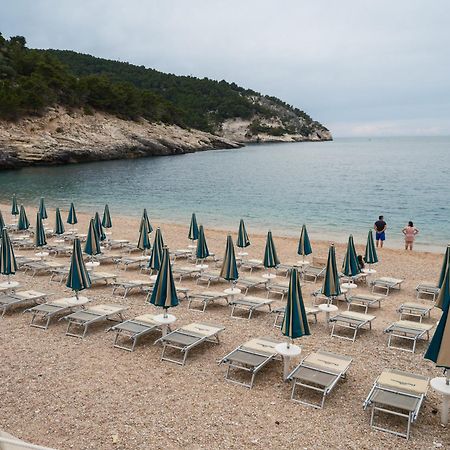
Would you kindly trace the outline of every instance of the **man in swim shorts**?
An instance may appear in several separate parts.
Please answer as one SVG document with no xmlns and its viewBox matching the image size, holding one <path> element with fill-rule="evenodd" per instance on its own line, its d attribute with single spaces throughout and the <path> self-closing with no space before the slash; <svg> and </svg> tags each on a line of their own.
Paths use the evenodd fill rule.
<svg viewBox="0 0 450 450">
<path fill-rule="evenodd" d="M 374 228 L 376 232 L 376 246 L 379 247 L 379 245 L 382 249 L 385 239 L 385 232 L 387 228 L 387 224 L 384 220 L 384 216 L 380 215 L 378 221 L 375 222 L 374 227 Z"/>
</svg>

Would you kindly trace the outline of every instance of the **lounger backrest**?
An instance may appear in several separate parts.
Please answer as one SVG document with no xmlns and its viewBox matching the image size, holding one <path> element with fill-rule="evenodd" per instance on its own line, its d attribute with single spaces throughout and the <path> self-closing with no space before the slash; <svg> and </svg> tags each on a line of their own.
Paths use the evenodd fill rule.
<svg viewBox="0 0 450 450">
<path fill-rule="evenodd" d="M 321 268 L 326 267 L 327 261 L 327 259 L 322 257 L 315 257 L 315 255 L 312 259 L 312 266 Z"/>
<path fill-rule="evenodd" d="M 144 314 L 139 316 L 138 316 L 133 319 L 135 321 L 146 323 L 150 324 L 151 325 L 158 323 L 153 319 L 157 316 L 156 315 L 150 314 Z"/>
<path fill-rule="evenodd" d="M 366 320 L 370 321 L 375 319 L 375 316 L 367 314 L 355 312 L 353 311 L 344 311 L 338 314 L 339 315 L 340 315 L 347 318 L 366 321 Z"/>
<path fill-rule="evenodd" d="M 182 330 L 195 333 L 195 334 L 207 337 L 208 336 L 212 336 L 222 330 L 224 328 L 221 326 L 215 326 L 210 324 L 202 323 L 192 323 L 181 327 L 181 331 Z"/>
<path fill-rule="evenodd" d="M 401 371 L 394 369 L 385 369 L 378 378 L 377 385 L 412 395 L 425 395 L 427 391 L 429 382 L 429 378 L 424 376 L 412 374 L 407 372 Z"/>
<path fill-rule="evenodd" d="M 241 348 L 252 351 L 254 351 L 260 354 L 264 354 L 268 356 L 277 354 L 276 349 L 275 351 L 275 346 L 280 343 L 271 339 L 261 338 L 255 338 L 248 341 L 241 346 Z"/>
<path fill-rule="evenodd" d="M 404 320 L 400 320 L 394 323 L 394 325 L 395 325 L 402 328 L 421 331 L 428 331 L 432 329 L 434 325 L 413 321 Z"/>
<path fill-rule="evenodd" d="M 333 353 L 327 352 L 318 351 L 310 354 L 304 359 L 304 363 L 307 363 L 308 366 L 316 367 L 323 370 L 330 371 L 337 374 L 344 373 L 348 368 L 352 360 L 352 358 L 346 356 Z"/>
<path fill-rule="evenodd" d="M 122 311 L 127 308 L 122 306 L 112 305 L 101 304 L 101 305 L 92 306 L 86 309 L 90 312 L 105 315 L 114 314 Z"/>
</svg>

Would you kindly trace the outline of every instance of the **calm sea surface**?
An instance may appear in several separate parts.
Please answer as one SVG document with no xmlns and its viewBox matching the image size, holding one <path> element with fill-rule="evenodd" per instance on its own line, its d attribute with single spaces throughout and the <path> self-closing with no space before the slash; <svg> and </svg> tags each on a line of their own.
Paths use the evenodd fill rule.
<svg viewBox="0 0 450 450">
<path fill-rule="evenodd" d="M 333 142 L 252 145 L 241 149 L 203 152 L 186 155 L 93 163 L 56 167 L 34 168 L 0 172 L 0 201 L 9 202 L 13 192 L 23 204 L 37 204 L 41 195 L 45 197 L 47 206 L 66 209 L 72 200 L 79 211 L 102 211 L 104 203 L 109 203 L 112 214 L 141 215 L 143 207 L 147 207 L 151 218 L 169 222 L 188 223 L 192 212 L 196 211 L 199 222 L 208 227 L 237 229 L 240 217 L 245 218 L 248 232 L 269 230 L 285 235 L 298 235 L 302 224 L 306 222 L 312 239 L 327 238 L 344 242 L 351 232 L 358 243 L 364 243 L 367 232 L 379 214 L 383 214 L 388 224 L 388 244 L 398 246 L 402 243 L 401 229 L 410 219 L 420 230 L 416 248 L 441 250 L 450 240 L 450 137 L 434 138 L 337 139 Z"/>
</svg>

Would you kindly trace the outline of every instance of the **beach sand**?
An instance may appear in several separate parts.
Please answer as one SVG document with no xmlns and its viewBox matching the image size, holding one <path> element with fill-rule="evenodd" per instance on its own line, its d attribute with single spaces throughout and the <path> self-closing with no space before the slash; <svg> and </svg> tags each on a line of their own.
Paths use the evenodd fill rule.
<svg viewBox="0 0 450 450">
<path fill-rule="evenodd" d="M 219 345 L 207 344 L 190 353 L 185 367 L 160 361 L 161 347 L 153 344 L 157 334 L 142 340 L 133 353 L 112 348 L 113 334 L 105 333 L 106 325 L 93 326 L 84 340 L 65 336 L 66 321 L 52 323 L 47 331 L 29 327 L 30 316 L 15 310 L 0 320 L 0 429 L 33 443 L 63 449 L 228 448 L 395 448 L 423 449 L 439 446 L 450 448 L 449 430 L 441 427 L 439 419 L 440 398 L 430 389 L 409 441 L 369 428 L 369 411 L 363 411 L 362 405 L 375 379 L 384 368 L 396 368 L 433 377 L 443 373 L 422 357 L 427 343 L 419 343 L 415 354 L 387 348 L 387 337 L 382 330 L 398 317 L 397 309 L 402 302 L 415 300 L 415 286 L 422 281 L 437 282 L 443 255 L 432 253 L 407 253 L 401 250 L 392 250 L 387 247 L 379 251 L 378 276 L 391 276 L 405 279 L 401 291 L 392 293 L 385 299 L 381 309 L 370 310 L 376 317 L 372 331 L 361 332 L 355 343 L 331 337 L 322 313 L 317 324 L 311 324 L 311 335 L 297 340 L 304 357 L 314 350 L 325 349 L 354 357 L 347 380 L 341 382 L 327 399 L 323 411 L 290 401 L 291 385 L 282 381 L 282 365 L 278 362 L 270 365 L 259 374 L 252 390 L 226 382 L 224 378 L 225 368 L 217 364 L 218 360 L 240 344 L 253 337 L 268 336 L 284 340 L 279 329 L 273 328 L 273 315 L 257 312 L 251 320 L 231 319 L 228 307 L 218 304 L 209 306 L 204 314 L 191 310 L 183 303 L 170 312 L 177 316 L 176 326 L 200 320 L 222 324 L 225 328 Z M 111 303 L 127 305 L 126 317 L 130 318 L 143 313 L 156 311 L 153 306 L 144 305 L 144 295 L 112 296 L 112 287 L 95 287 L 83 293 L 95 303 Z M 15 276 L 22 287 L 51 292 L 57 297 L 71 294 L 63 285 L 49 281 L 48 275 L 32 278 L 20 272 Z M 151 223 L 162 228 L 165 243 L 173 250 L 187 247 L 188 218 L 185 225 Z M 134 242 L 138 239 L 139 219 L 113 216 L 113 238 L 127 238 Z M 281 263 L 293 263 L 298 260 L 296 239 L 273 236 Z M 209 249 L 219 255 L 224 253 L 226 232 L 205 229 Z M 262 259 L 266 236 L 253 234 L 248 230 L 252 244 L 249 248 L 250 257 Z M 329 243 L 311 237 L 315 256 L 326 256 Z M 303 298 L 308 306 L 312 301 L 311 292 L 321 284 L 302 283 Z M 77 229 L 86 233 L 89 215 L 79 213 Z M 148 277 L 131 268 L 119 275 L 132 279 Z M 338 265 L 342 262 L 345 246 L 337 245 Z M 113 264 L 102 264 L 101 271 L 116 272 Z M 431 324 L 439 320 L 440 310 L 432 310 Z M 182 286 L 203 290 L 191 281 L 182 281 Z M 35 210 L 27 208 L 30 221 L 34 226 Z M 363 254 L 365 242 L 358 242 L 356 251 Z M 49 211 L 49 226 L 54 225 L 54 211 Z M 4 217 L 9 223 L 8 206 L 3 206 Z M 211 288 L 224 289 L 227 285 L 221 282 Z M 362 286 L 356 292 L 368 292 L 368 287 Z M 35 251 L 15 251 L 21 254 L 33 254 Z M 265 296 L 262 291 L 255 290 L 251 294 Z M 235 241 L 237 228 L 231 232 Z M 341 311 L 347 307 L 340 302 Z M 276 306 L 284 303 L 276 299 Z"/>
</svg>

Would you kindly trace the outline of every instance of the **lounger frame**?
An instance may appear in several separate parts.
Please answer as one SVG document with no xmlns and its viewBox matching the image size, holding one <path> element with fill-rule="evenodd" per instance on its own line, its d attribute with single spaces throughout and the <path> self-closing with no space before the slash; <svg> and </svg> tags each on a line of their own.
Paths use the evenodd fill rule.
<svg viewBox="0 0 450 450">
<path fill-rule="evenodd" d="M 411 328 L 403 327 L 395 323 L 393 323 L 383 331 L 389 334 L 388 342 L 387 344 L 388 348 L 400 350 L 415 353 L 417 342 L 425 336 L 425 340 L 429 341 L 430 335 L 430 330 L 425 329 L 423 330 Z M 392 344 L 392 338 L 396 338 L 405 340 L 412 341 L 412 348 L 410 349 L 403 347 L 397 346 Z"/>
<path fill-rule="evenodd" d="M 333 324 L 330 336 L 352 341 L 355 342 L 357 335 L 358 331 L 368 324 L 368 330 L 372 330 L 372 320 L 366 319 L 367 320 L 348 317 L 339 314 L 329 319 Z M 336 327 L 344 328 L 345 329 L 349 329 L 353 331 L 353 336 L 349 337 L 345 335 L 336 333 Z"/>
</svg>

